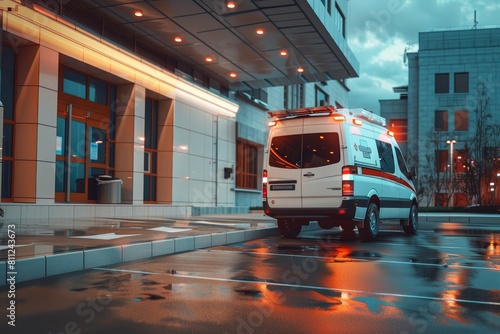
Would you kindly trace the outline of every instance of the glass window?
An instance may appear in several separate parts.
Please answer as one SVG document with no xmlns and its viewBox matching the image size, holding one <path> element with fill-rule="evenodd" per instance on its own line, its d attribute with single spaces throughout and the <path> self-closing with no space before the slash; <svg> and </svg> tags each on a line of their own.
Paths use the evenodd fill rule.
<svg viewBox="0 0 500 334">
<path fill-rule="evenodd" d="M 71 139 L 71 155 L 75 158 L 85 158 L 86 152 L 86 124 L 78 121 L 72 120 Z"/>
<path fill-rule="evenodd" d="M 314 168 L 337 163 L 340 161 L 340 146 L 338 133 L 313 133 L 309 134 L 284 136 L 274 137 L 272 140 L 269 161 L 270 165 L 274 167 L 291 169 L 302 168 Z"/>
<path fill-rule="evenodd" d="M 407 132 L 408 130 L 407 119 L 393 119 L 389 121 L 390 126 L 390 130 L 394 132 L 395 138 L 398 142 L 406 142 L 408 139 Z"/>
<path fill-rule="evenodd" d="M 236 173 L 236 188 L 254 189 L 258 189 L 259 152 L 260 145 L 249 142 L 244 140 L 238 139 L 237 142 L 237 150 Z"/>
<path fill-rule="evenodd" d="M 89 147 L 89 160 L 92 162 L 104 164 L 106 163 L 106 130 L 90 127 L 89 130 L 89 140 L 90 138 Z"/>
<path fill-rule="evenodd" d="M 441 93 L 449 93 L 449 74 L 447 73 L 439 73 L 435 74 L 435 92 L 436 94 Z"/>
<path fill-rule="evenodd" d="M 302 135 L 291 135 L 287 136 L 278 136 L 273 138 L 271 144 L 269 155 L 269 162 L 270 166 L 274 167 L 290 169 L 296 169 L 301 168 L 301 155 L 302 139 Z"/>
<path fill-rule="evenodd" d="M 85 193 L 85 164 L 81 163 L 77 163 L 73 162 L 71 165 L 71 174 L 70 172 L 71 183 L 70 188 L 72 193 Z"/>
<path fill-rule="evenodd" d="M 395 149 L 396 153 L 396 156 L 398 164 L 400 170 L 403 174 L 407 175 L 409 174 L 408 169 L 405 162 L 404 158 L 399 148 L 396 147 Z"/>
<path fill-rule="evenodd" d="M 468 72 L 465 72 L 461 73 L 455 73 L 454 88 L 455 93 L 468 93 L 469 91 L 469 74 Z"/>
<path fill-rule="evenodd" d="M 457 110 L 455 111 L 455 115 L 454 126 L 456 131 L 468 131 L 468 111 L 466 110 Z"/>
<path fill-rule="evenodd" d="M 449 158 L 449 154 L 448 150 L 436 150 L 435 153 L 435 164 L 436 172 L 446 172 Z"/>
<path fill-rule="evenodd" d="M 94 78 L 90 78 L 89 87 L 89 100 L 93 102 L 99 103 L 105 105 L 107 104 L 107 84 L 104 82 Z"/>
<path fill-rule="evenodd" d="M 13 157 L 13 124 L 9 123 L 4 123 L 3 126 L 3 146 L 2 151 L 3 157 Z"/>
<path fill-rule="evenodd" d="M 329 103 L 329 96 L 321 89 L 317 86 L 315 88 L 315 92 L 316 104 L 317 106 L 328 105 Z"/>
<path fill-rule="evenodd" d="M 338 30 L 338 32 L 339 30 L 344 38 L 345 38 L 345 17 L 340 8 L 336 3 L 335 7 L 334 18 L 334 22 Z"/>
<path fill-rule="evenodd" d="M 444 110 L 436 110 L 435 113 L 435 131 L 448 131 L 448 111 Z"/>
<path fill-rule="evenodd" d="M 56 163 L 55 185 L 55 191 L 58 192 L 65 192 L 66 190 L 66 162 L 62 160 L 57 160 Z"/>
<path fill-rule="evenodd" d="M 2 198 L 11 198 L 12 196 L 12 169 L 13 161 L 7 160 L 3 160 L 2 165 L 2 195 L 1 193 Z"/>
<path fill-rule="evenodd" d="M 106 175 L 106 169 L 102 168 L 90 167 L 92 168 L 88 168 L 88 192 L 87 196 L 88 200 L 98 200 L 99 186 L 97 182 L 97 177 L 100 175 Z"/>
<path fill-rule="evenodd" d="M 338 133 L 315 133 L 311 134 L 304 134 L 303 139 L 303 168 L 312 168 L 324 166 L 337 163 L 340 161 L 340 146 Z"/>
<path fill-rule="evenodd" d="M 143 197 L 144 201 L 151 201 L 151 188 L 150 190 L 151 182 L 151 176 L 146 174 L 144 176 L 144 180 L 143 185 L 144 183 L 143 190 Z"/>
<path fill-rule="evenodd" d="M 65 155 L 66 149 L 66 119 L 64 118 L 58 117 L 57 120 L 57 125 L 56 146 L 56 155 L 60 156 Z"/>
<path fill-rule="evenodd" d="M 1 87 L 0 85 L 1 92 L 0 97 L 2 103 L 4 107 L 4 119 L 13 120 L 14 114 L 14 100 L 15 78 L 15 51 L 11 48 L 3 46 L 2 50 L 1 75 Z"/>
<path fill-rule="evenodd" d="M 71 95 L 85 99 L 86 97 L 86 76 L 83 74 L 75 72 L 69 69 L 65 68 L 64 71 L 63 88 L 63 92 Z"/>
<path fill-rule="evenodd" d="M 377 140 L 376 141 L 377 149 L 379 156 L 381 169 L 385 172 L 394 173 L 395 171 L 395 164 L 394 157 L 391 144 Z"/>
</svg>

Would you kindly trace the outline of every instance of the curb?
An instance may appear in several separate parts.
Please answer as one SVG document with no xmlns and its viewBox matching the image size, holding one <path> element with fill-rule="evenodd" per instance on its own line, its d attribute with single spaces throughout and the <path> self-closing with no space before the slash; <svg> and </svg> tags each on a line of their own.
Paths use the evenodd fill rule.
<svg viewBox="0 0 500 334">
<path fill-rule="evenodd" d="M 15 274 L 7 270 L 7 261 L 0 261 L 0 287 L 6 285 L 9 278 L 13 276 L 16 283 L 58 275 L 104 266 L 139 260 L 146 260 L 154 257 L 179 253 L 210 247 L 225 245 L 278 235 L 278 227 L 269 227 L 267 228 L 233 231 L 194 236 L 183 237 L 124 245 L 99 248 L 21 259 L 15 261 Z M 315 228 L 311 225 L 306 230 Z"/>
</svg>

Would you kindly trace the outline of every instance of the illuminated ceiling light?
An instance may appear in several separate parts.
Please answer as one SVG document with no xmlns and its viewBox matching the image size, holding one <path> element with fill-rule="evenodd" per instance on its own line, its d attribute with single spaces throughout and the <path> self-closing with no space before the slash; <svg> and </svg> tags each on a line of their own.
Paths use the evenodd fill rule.
<svg viewBox="0 0 500 334">
<path fill-rule="evenodd" d="M 262 28 L 258 28 L 256 31 L 257 34 L 259 35 L 263 35 L 264 34 L 264 30 Z"/>
<path fill-rule="evenodd" d="M 287 56 L 288 54 L 287 50 L 281 50 L 280 53 L 281 56 Z"/>
<path fill-rule="evenodd" d="M 226 4 L 227 8 L 232 9 L 234 9 L 236 7 L 236 3 L 237 2 L 233 1 L 228 0 L 227 2 L 226 0 Z"/>
<path fill-rule="evenodd" d="M 209 62 L 213 62 L 213 60 L 214 60 L 212 56 L 207 56 L 205 59 L 205 61 L 211 63 Z"/>
<path fill-rule="evenodd" d="M 183 41 L 182 37 L 178 36 L 176 36 L 175 38 L 174 36 L 174 41 L 177 43 L 179 43 Z"/>
<path fill-rule="evenodd" d="M 237 77 L 237 73 L 233 72 L 232 72 L 228 75 L 232 78 L 236 78 Z"/>
<path fill-rule="evenodd" d="M 135 16 L 138 17 L 142 17 L 143 15 L 143 11 L 141 10 L 135 10 L 134 13 Z"/>
<path fill-rule="evenodd" d="M 302 67 L 298 67 L 297 70 L 297 72 L 302 73 L 304 72 L 304 68 Z"/>
</svg>

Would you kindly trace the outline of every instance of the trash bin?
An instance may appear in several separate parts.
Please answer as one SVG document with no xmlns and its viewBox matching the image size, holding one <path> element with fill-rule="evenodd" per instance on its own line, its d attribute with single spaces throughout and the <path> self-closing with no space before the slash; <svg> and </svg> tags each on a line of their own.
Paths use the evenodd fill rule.
<svg viewBox="0 0 500 334">
<path fill-rule="evenodd" d="M 99 191 L 99 194 L 98 198 L 100 203 L 112 204 L 117 203 L 121 203 L 121 190 L 122 180 L 118 178 L 114 178 L 108 175 L 101 175 L 96 178 Z"/>
</svg>

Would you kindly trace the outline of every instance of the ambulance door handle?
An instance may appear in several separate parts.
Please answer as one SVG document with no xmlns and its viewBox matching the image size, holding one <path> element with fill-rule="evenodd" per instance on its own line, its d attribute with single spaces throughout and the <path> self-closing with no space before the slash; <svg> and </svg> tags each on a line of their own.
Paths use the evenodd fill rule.
<svg viewBox="0 0 500 334">
<path fill-rule="evenodd" d="M 307 172 L 309 173 L 303 174 L 303 176 L 310 177 L 316 175 L 311 172 Z"/>
</svg>

